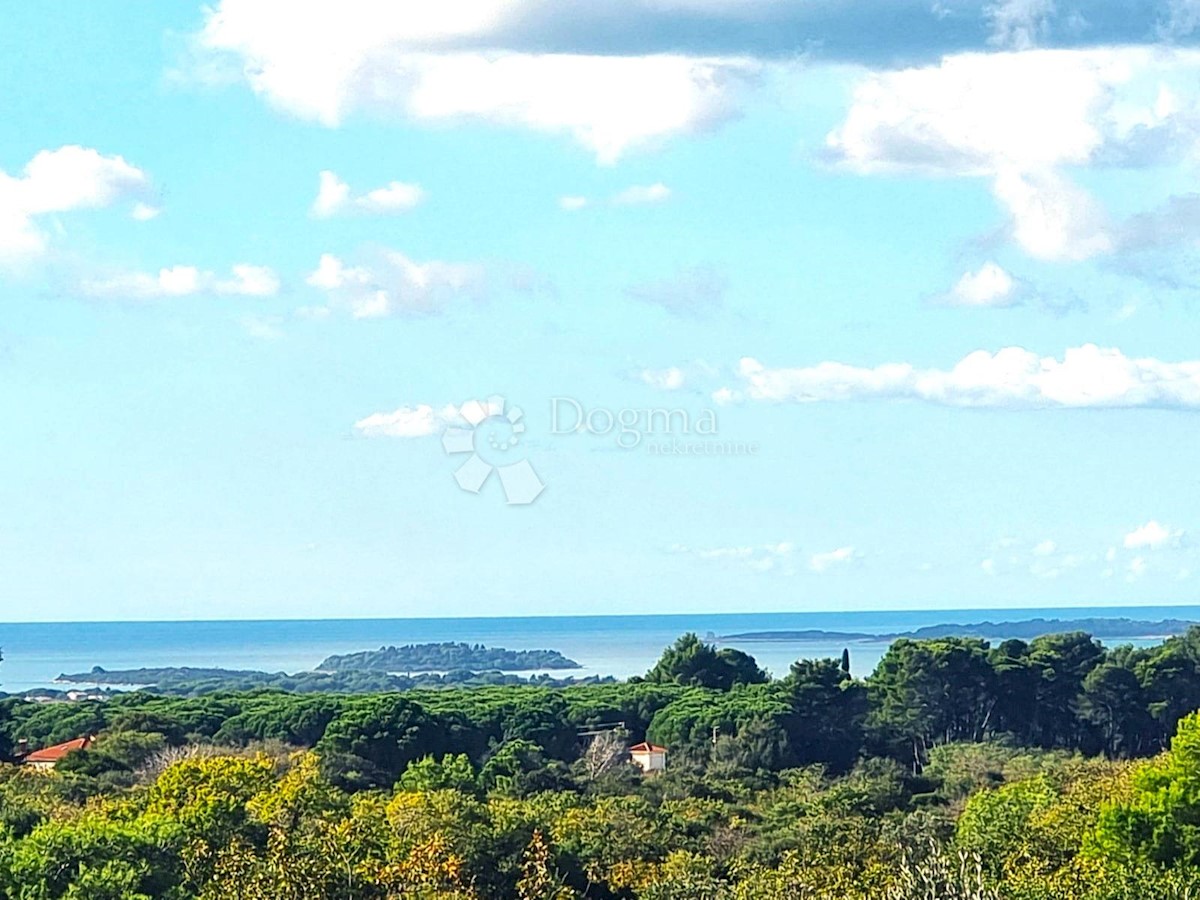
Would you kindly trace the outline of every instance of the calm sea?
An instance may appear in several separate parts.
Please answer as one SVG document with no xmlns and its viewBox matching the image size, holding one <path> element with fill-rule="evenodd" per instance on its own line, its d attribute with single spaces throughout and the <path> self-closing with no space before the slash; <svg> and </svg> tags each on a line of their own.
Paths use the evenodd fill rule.
<svg viewBox="0 0 1200 900">
<path fill-rule="evenodd" d="M 628 676 L 645 672 L 668 644 L 685 631 L 719 635 L 756 631 L 813 629 L 882 634 L 937 624 L 1010 621 L 1032 618 L 1069 618 L 1200 619 L 1200 606 L 1126 607 L 857 612 L 752 613 L 676 615 L 419 619 L 384 619 L 0 624 L 0 645 L 5 660 L 0 665 L 0 691 L 15 693 L 49 685 L 60 674 L 86 671 L 98 665 L 108 669 L 167 666 L 188 666 L 294 672 L 313 668 L 329 655 L 407 643 L 463 641 L 513 649 L 555 649 L 585 666 L 568 674 Z M 792 660 L 841 655 L 843 642 L 735 642 L 774 674 L 785 674 Z M 886 648 L 884 641 L 851 643 L 852 670 L 861 676 L 870 673 Z"/>
</svg>

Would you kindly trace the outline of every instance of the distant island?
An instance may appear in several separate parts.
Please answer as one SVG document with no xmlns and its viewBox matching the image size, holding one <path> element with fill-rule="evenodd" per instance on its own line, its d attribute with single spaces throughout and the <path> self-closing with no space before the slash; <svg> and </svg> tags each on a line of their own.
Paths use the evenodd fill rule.
<svg viewBox="0 0 1200 900">
<path fill-rule="evenodd" d="M 554 650 L 511 650 L 461 642 L 446 642 L 383 647 L 378 650 L 329 657 L 314 670 L 294 673 L 181 666 L 110 670 L 97 666 L 86 672 L 62 673 L 55 680 L 57 684 L 137 688 L 170 695 L 196 696 L 219 691 L 267 689 L 303 692 L 369 693 L 445 687 L 469 687 L 524 684 L 559 687 L 576 684 L 614 682 L 613 677 L 557 677 L 547 673 L 525 676 L 513 673 L 541 670 L 573 670 L 583 666 Z"/>
<path fill-rule="evenodd" d="M 888 642 L 902 638 L 925 639 L 944 637 L 961 637 L 1030 639 L 1049 634 L 1072 632 L 1085 632 L 1098 639 L 1141 639 L 1164 638 L 1184 633 L 1197 622 L 1175 619 L 1149 621 L 1126 618 L 1093 618 L 1075 619 L 1034 619 L 993 623 L 989 621 L 969 624 L 941 624 L 900 632 L 880 634 L 818 630 L 814 629 L 747 632 L 718 636 L 720 641 L 801 641 Z"/>
<path fill-rule="evenodd" d="M 317 667 L 317 672 L 345 672 L 349 671 L 405 673 L 462 670 L 493 670 L 506 672 L 548 669 L 558 670 L 582 668 L 580 664 L 553 650 L 512 650 L 462 642 L 444 642 L 382 647 L 378 650 L 330 656 Z"/>
<path fill-rule="evenodd" d="M 65 685 L 100 685 L 119 689 L 131 687 L 155 693 L 176 696 L 200 696 L 220 691 L 244 691 L 266 689 L 302 693 L 332 693 L 355 694 L 403 691 L 432 688 L 532 685 L 546 687 L 565 687 L 580 684 L 614 683 L 616 679 L 610 676 L 558 677 L 545 673 L 527 676 L 497 671 L 452 670 L 444 673 L 424 672 L 410 675 L 356 670 L 341 672 L 305 671 L 294 673 L 186 667 L 168 667 L 113 670 L 96 667 L 87 672 L 61 674 L 54 682 Z M 65 692 L 43 690 L 26 693 L 52 699 L 63 699 Z"/>
</svg>

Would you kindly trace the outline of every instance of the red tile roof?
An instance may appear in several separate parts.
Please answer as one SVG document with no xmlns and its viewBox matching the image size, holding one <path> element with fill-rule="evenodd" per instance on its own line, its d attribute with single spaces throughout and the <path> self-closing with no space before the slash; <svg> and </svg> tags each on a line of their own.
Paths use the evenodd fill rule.
<svg viewBox="0 0 1200 900">
<path fill-rule="evenodd" d="M 86 750 L 95 742 L 93 737 L 87 736 L 32 752 L 25 756 L 23 761 L 35 763 L 58 762 L 68 754 L 78 750 Z"/>
<path fill-rule="evenodd" d="M 656 745 L 646 742 L 642 742 L 629 748 L 631 752 L 667 752 L 667 748 L 662 746 Z"/>
</svg>

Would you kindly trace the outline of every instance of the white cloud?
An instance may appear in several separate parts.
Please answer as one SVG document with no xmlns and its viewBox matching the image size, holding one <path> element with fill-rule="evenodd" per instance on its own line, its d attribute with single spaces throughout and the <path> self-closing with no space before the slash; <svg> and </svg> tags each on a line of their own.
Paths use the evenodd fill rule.
<svg viewBox="0 0 1200 900">
<path fill-rule="evenodd" d="M 498 0 L 473 0 L 437 11 L 358 0 L 346 0 L 335 9 L 312 3 L 284 3 L 277 0 L 224 0 L 209 15 L 197 42 L 203 52 L 233 55 L 251 88 L 275 107 L 334 128 L 351 115 L 363 113 L 425 121 L 479 120 L 554 134 L 567 134 L 592 151 L 602 163 L 612 163 L 632 148 L 654 144 L 674 135 L 706 131 L 738 114 L 741 92 L 756 79 L 760 66 L 752 60 L 735 57 L 694 57 L 668 53 L 640 56 L 516 52 L 486 40 L 501 23 L 520 13 L 520 4 Z M 472 39 L 484 42 L 480 48 L 457 49 Z"/>
<path fill-rule="evenodd" d="M 275 295 L 279 288 L 279 279 L 270 268 L 245 264 L 232 266 L 230 276 L 223 278 L 193 266 L 183 265 L 162 268 L 157 273 L 127 272 L 105 277 L 86 279 L 80 284 L 80 292 L 87 296 L 106 298 L 151 299 L 191 296 L 202 293 L 262 297 Z"/>
<path fill-rule="evenodd" d="M 1006 169 L 1024 172 L 1042 171 L 1062 164 L 1085 164 L 1102 145 L 1105 139 L 1099 119 L 1111 104 L 1111 88 L 1130 77 L 1118 51 L 1033 51 L 1024 53 L 963 54 L 947 57 L 938 65 L 869 74 L 855 89 L 853 101 L 841 125 L 827 136 L 827 146 L 840 162 L 859 173 L 909 173 L 944 176 L 993 177 Z"/>
<path fill-rule="evenodd" d="M 812 571 L 821 574 L 836 568 L 846 567 L 856 562 L 860 557 L 852 546 L 846 546 L 827 552 L 814 554 L 810 559 L 809 566 Z"/>
<path fill-rule="evenodd" d="M 426 403 L 412 407 L 404 406 L 390 412 L 374 413 L 354 423 L 354 429 L 365 437 L 392 437 L 407 438 L 428 436 L 441 432 L 447 423 L 458 420 L 460 411 L 452 404 L 436 409 Z"/>
<path fill-rule="evenodd" d="M 665 184 L 659 182 L 649 185 L 637 185 L 631 186 L 617 193 L 612 199 L 612 203 L 616 205 L 641 205 L 659 203 L 669 199 L 671 191 Z"/>
<path fill-rule="evenodd" d="M 1037 45 L 1047 26 L 1048 19 L 1055 13 L 1055 0 L 998 0 L 987 11 L 994 30 L 988 42 L 998 46 L 1018 50 L 1029 49 Z"/>
<path fill-rule="evenodd" d="M 232 277 L 217 281 L 214 286 L 217 293 L 259 297 L 272 296 L 278 292 L 280 285 L 278 277 L 271 268 L 244 264 L 240 264 L 232 266 Z"/>
<path fill-rule="evenodd" d="M 640 378 L 644 383 L 658 390 L 677 390 L 684 386 L 686 380 L 684 371 L 677 367 L 670 367 L 665 369 L 645 369 L 641 371 Z"/>
<path fill-rule="evenodd" d="M 332 171 L 326 170 L 319 174 L 318 194 L 311 208 L 312 215 L 318 218 L 326 218 L 350 212 L 384 215 L 409 211 L 419 205 L 426 197 L 425 191 L 417 184 L 394 181 L 385 186 L 357 196 L 352 195 L 349 186 Z"/>
<path fill-rule="evenodd" d="M 1010 577 L 1027 575 L 1041 580 L 1055 580 L 1081 570 L 1089 564 L 1097 563 L 1102 557 L 1099 552 L 1082 552 L 1065 550 L 1055 540 L 1047 539 L 1034 543 L 1008 536 L 994 542 L 989 555 L 981 564 L 981 569 L 986 575 Z"/>
<path fill-rule="evenodd" d="M 138 221 L 148 221 L 154 219 L 162 212 L 160 207 L 142 202 L 136 202 L 131 211 L 131 217 Z"/>
<path fill-rule="evenodd" d="M 755 400 L 781 402 L 825 402 L 871 398 L 919 400 L 949 406 L 1011 408 L 1095 408 L 1148 407 L 1200 409 L 1200 361 L 1171 363 L 1152 358 L 1129 358 L 1116 349 L 1105 349 L 1089 344 L 1067 350 L 1062 359 L 1043 357 L 1015 346 L 994 353 L 982 350 L 970 353 L 949 370 L 919 369 L 907 363 L 884 364 L 870 369 L 830 361 L 799 368 L 768 368 L 753 358 L 742 359 L 738 369 L 743 385 L 738 393 Z M 729 388 L 727 398 L 736 394 Z"/>
<path fill-rule="evenodd" d="M 1184 536 L 1184 531 L 1169 528 L 1155 520 L 1152 520 L 1138 527 L 1124 536 L 1123 545 L 1126 549 L 1159 549 L 1165 547 L 1178 545 Z"/>
<path fill-rule="evenodd" d="M 156 273 L 131 272 L 100 279 L 85 280 L 81 286 L 82 292 L 88 296 L 105 297 L 125 297 L 139 299 L 185 296 L 197 293 L 200 289 L 201 273 L 196 267 L 180 265 L 161 269 Z"/>
<path fill-rule="evenodd" d="M 797 550 L 796 545 L 788 540 L 776 543 L 697 549 L 693 549 L 681 544 L 672 545 L 671 552 L 691 555 L 700 560 L 730 562 L 757 572 L 775 571 L 787 575 L 794 574 L 793 558 Z"/>
<path fill-rule="evenodd" d="M 969 271 L 963 274 L 950 291 L 949 302 L 953 305 L 973 307 L 1005 307 L 1013 305 L 1016 300 L 1016 282 L 1008 272 L 994 262 L 989 261 L 982 265 L 980 269 L 974 272 Z"/>
<path fill-rule="evenodd" d="M 658 182 L 647 185 L 634 185 L 617 192 L 607 201 L 614 206 L 652 205 L 664 202 L 671 197 L 672 192 L 664 183 Z M 559 198 L 559 207 L 567 211 L 577 211 L 589 205 L 589 197 L 577 195 L 568 195 Z"/>
<path fill-rule="evenodd" d="M 902 173 L 990 179 L 996 198 L 1010 215 L 1012 238 L 1032 257 L 1053 260 L 1080 260 L 1115 250 L 1118 240 L 1099 203 L 1062 173 L 1066 168 L 1094 165 L 1137 165 L 1194 154 L 1200 137 L 1197 114 L 1198 91 L 1191 74 L 1200 62 L 1197 51 L 1142 47 L 1123 47 L 1082 50 L 1033 50 L 1016 53 L 966 53 L 946 57 L 937 65 L 869 74 L 859 85 L 842 124 L 827 136 L 827 151 L 841 164 L 860 173 Z M 1009 0 L 1000 7 L 1036 13 L 1037 0 Z"/>
<path fill-rule="evenodd" d="M 331 254 L 322 254 L 317 269 L 312 272 L 305 281 L 310 285 L 326 290 L 332 290 L 343 287 L 346 283 L 359 282 L 366 282 L 369 274 L 366 270 L 347 268 L 338 257 Z"/>
<path fill-rule="evenodd" d="M 0 171 L 0 264 L 18 264 L 43 254 L 48 247 L 49 237 L 38 221 L 42 216 L 79 210 L 104 208 L 119 202 L 147 195 L 150 187 L 148 175 L 119 156 L 106 156 L 93 149 L 69 145 L 53 150 L 43 150 L 33 157 L 17 177 Z"/>
<path fill-rule="evenodd" d="M 329 217 L 346 209 L 350 203 L 350 187 L 332 171 L 325 170 L 319 173 L 318 193 L 310 211 L 313 216 L 320 218 Z"/>
<path fill-rule="evenodd" d="M 418 263 L 398 251 L 386 250 L 380 252 L 371 266 L 348 266 L 339 258 L 331 254 L 322 255 L 317 268 L 306 279 L 307 283 L 326 292 L 332 304 L 346 307 L 354 318 L 378 318 L 400 313 L 432 313 L 440 311 L 456 296 L 480 290 L 484 277 L 482 267 L 474 264 L 433 261 Z"/>
<path fill-rule="evenodd" d="M 1009 169 L 996 177 L 993 192 L 1011 216 L 1013 240 L 1031 257 L 1046 260 L 1078 261 L 1109 252 L 1115 246 L 1112 228 L 1102 207 L 1092 196 L 1065 178 L 1051 171 L 1025 174 Z"/>
</svg>

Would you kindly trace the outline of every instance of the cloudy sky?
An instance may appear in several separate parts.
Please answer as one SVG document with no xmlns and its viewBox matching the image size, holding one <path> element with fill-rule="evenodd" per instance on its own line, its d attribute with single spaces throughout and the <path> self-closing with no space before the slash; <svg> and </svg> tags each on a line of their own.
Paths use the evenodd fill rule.
<svg viewBox="0 0 1200 900">
<path fill-rule="evenodd" d="M 76 0 L 54 7 L 11 5 L 0 33 L 0 614 L 4 620 L 541 614 L 1193 603 L 1200 583 L 1200 313 L 1195 298 L 1200 281 L 1200 4 L 1193 0 L 460 0 L 411 8 L 371 1 L 221 0 L 209 6 Z"/>
</svg>

